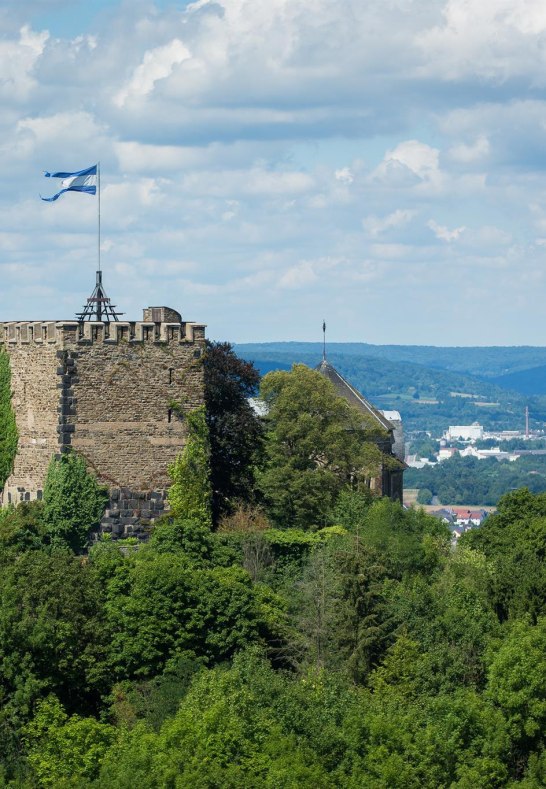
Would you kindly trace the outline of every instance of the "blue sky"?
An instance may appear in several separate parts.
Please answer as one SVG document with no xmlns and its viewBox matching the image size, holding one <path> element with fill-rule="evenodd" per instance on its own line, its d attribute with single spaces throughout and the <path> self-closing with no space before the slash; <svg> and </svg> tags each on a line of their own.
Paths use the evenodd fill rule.
<svg viewBox="0 0 546 789">
<path fill-rule="evenodd" d="M 211 338 L 247 341 L 320 339 L 323 316 L 331 340 L 464 345 L 543 344 L 543 305 L 546 295 L 546 46 L 546 7 L 541 0 L 343 0 L 198 0 L 194 2 L 6 0 L 0 10 L 0 166 L 0 320 L 72 317 L 92 290 L 96 260 L 97 200 L 86 195 L 67 194 L 51 205 L 38 200 L 55 186 L 41 177 L 44 170 L 79 170 L 101 160 L 102 256 L 106 289 L 129 319 L 138 319 L 144 306 L 164 303 L 180 309 L 186 319 L 207 322 Z"/>
</svg>

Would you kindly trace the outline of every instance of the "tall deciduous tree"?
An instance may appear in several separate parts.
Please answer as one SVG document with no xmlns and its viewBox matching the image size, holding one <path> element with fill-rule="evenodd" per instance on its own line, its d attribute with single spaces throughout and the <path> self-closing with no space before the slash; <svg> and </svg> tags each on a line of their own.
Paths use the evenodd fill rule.
<svg viewBox="0 0 546 789">
<path fill-rule="evenodd" d="M 487 694 L 504 713 L 515 748 L 516 755 L 520 757 L 522 765 L 531 750 L 544 747 L 546 724 L 546 618 L 541 617 L 534 626 L 523 620 L 514 622 L 502 643 L 491 650 L 491 663 L 489 669 Z"/>
<path fill-rule="evenodd" d="M 254 467 L 262 446 L 263 428 L 260 420 L 248 402 L 248 398 L 255 394 L 259 381 L 259 374 L 251 362 L 246 362 L 238 357 L 229 343 L 208 342 L 204 363 L 206 418 L 209 431 L 213 521 L 216 523 L 221 515 L 231 511 L 234 503 L 240 501 L 252 501 L 254 496 Z"/>
<path fill-rule="evenodd" d="M 463 543 L 481 551 L 494 565 L 495 569 L 492 596 L 496 610 L 501 620 L 530 615 L 533 621 L 546 614 L 546 571 L 544 560 L 546 553 L 546 493 L 534 495 L 525 488 L 507 494 L 500 499 L 497 514 L 490 516 L 480 529 L 474 529 L 464 535 Z"/>
<path fill-rule="evenodd" d="M 107 690 L 110 668 L 105 662 L 106 647 L 110 639 L 105 624 L 103 605 L 103 591 L 89 564 L 63 551 L 56 551 L 49 554 L 36 549 L 22 554 L 14 561 L 3 567 L 0 576 L 0 730 L 1 752 L 7 762 L 17 751 L 18 728 L 28 716 L 36 700 L 45 692 L 54 692 L 69 711 L 95 711 L 101 695 Z"/>
<path fill-rule="evenodd" d="M 99 523 L 108 498 L 105 490 L 99 486 L 95 477 L 87 471 L 85 460 L 73 453 L 69 453 L 62 456 L 60 460 L 52 459 L 48 469 L 44 490 L 44 518 L 45 530 L 54 541 L 59 540 L 66 543 L 76 550 L 80 550 L 85 547 L 90 530 Z"/>
<path fill-rule="evenodd" d="M 111 667 L 116 678 L 135 677 L 148 679 L 185 657 L 204 657 L 211 662 L 226 660 L 248 643 L 258 641 L 268 631 L 258 596 L 253 588 L 248 574 L 240 567 L 217 567 L 206 569 L 195 565 L 189 557 L 176 553 L 139 553 L 116 570 L 106 589 L 106 609 L 113 634 L 111 641 Z"/>
<path fill-rule="evenodd" d="M 349 483 L 366 486 L 368 480 L 378 475 L 383 456 L 372 440 L 380 432 L 372 422 L 337 395 L 331 382 L 317 372 L 303 365 L 295 365 L 290 372 L 280 371 L 270 373 L 262 380 L 261 395 L 267 404 L 269 429 L 266 444 L 267 463 L 264 471 L 260 474 L 259 481 L 273 520 L 285 526 L 307 527 L 311 525 L 322 525 L 338 494 Z"/>
<path fill-rule="evenodd" d="M 33 777 L 41 788 L 84 785 L 98 773 L 102 756 L 115 737 L 115 728 L 107 724 L 100 723 L 92 717 L 68 716 L 54 694 L 37 704 L 36 713 L 32 721 L 26 726 L 24 731 L 29 763 L 33 770 Z"/>
</svg>

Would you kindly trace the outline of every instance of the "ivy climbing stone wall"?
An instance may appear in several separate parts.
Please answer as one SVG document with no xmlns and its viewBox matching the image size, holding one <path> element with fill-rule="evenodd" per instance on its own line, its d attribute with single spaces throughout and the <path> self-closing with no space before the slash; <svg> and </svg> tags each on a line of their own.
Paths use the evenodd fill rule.
<svg viewBox="0 0 546 789">
<path fill-rule="evenodd" d="M 0 504 L 1 502 L 1 491 L 12 470 L 17 450 L 18 434 L 12 403 L 11 370 L 9 356 L 0 346 Z"/>
</svg>

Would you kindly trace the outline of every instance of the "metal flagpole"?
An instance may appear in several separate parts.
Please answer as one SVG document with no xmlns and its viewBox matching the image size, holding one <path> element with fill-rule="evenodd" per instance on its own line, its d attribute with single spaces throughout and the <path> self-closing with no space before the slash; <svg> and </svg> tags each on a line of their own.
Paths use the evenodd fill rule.
<svg viewBox="0 0 546 789">
<path fill-rule="evenodd" d="M 102 270 L 101 269 L 101 253 L 100 249 L 101 241 L 101 222 L 100 199 L 100 160 L 97 164 L 97 175 L 98 197 L 98 271 Z"/>
<path fill-rule="evenodd" d="M 112 320 L 117 322 L 123 313 L 115 311 L 115 305 L 111 305 L 111 300 L 107 296 L 102 283 L 101 260 L 101 220 L 100 197 L 100 161 L 97 162 L 98 228 L 98 245 L 97 249 L 98 259 L 98 267 L 96 273 L 96 283 L 92 295 L 87 299 L 87 303 L 82 310 L 76 317 L 81 322 L 94 320 L 99 322 L 104 321 L 108 323 Z"/>
</svg>

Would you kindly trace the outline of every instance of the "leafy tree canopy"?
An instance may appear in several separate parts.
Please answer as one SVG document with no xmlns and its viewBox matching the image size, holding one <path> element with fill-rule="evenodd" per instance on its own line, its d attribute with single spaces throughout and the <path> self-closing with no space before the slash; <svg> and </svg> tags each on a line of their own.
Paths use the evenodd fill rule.
<svg viewBox="0 0 546 789">
<path fill-rule="evenodd" d="M 238 357 L 229 343 L 217 343 L 208 341 L 204 364 L 206 419 L 209 432 L 210 448 L 210 468 L 212 492 L 212 513 L 214 524 L 224 514 L 232 511 L 237 502 L 254 500 L 254 466 L 260 460 L 263 436 L 262 423 L 248 402 L 248 398 L 256 394 L 259 382 L 259 374 L 253 364 Z"/>
<path fill-rule="evenodd" d="M 38 703 L 33 720 L 24 728 L 24 736 L 28 752 L 28 762 L 40 787 L 51 787 L 74 786 L 97 776 L 103 755 L 116 736 L 113 726 L 101 723 L 90 717 L 68 716 L 55 696 L 51 695 Z"/>
<path fill-rule="evenodd" d="M 266 453 L 266 464 L 258 479 L 272 518 L 275 522 L 285 526 L 304 527 L 324 525 L 326 518 L 342 488 L 349 484 L 365 487 L 379 472 L 382 460 L 381 451 L 369 440 L 378 435 L 378 430 L 373 423 L 337 395 L 331 382 L 317 372 L 302 365 L 294 365 L 291 372 L 271 372 L 262 379 L 261 395 L 268 407 Z"/>
<path fill-rule="evenodd" d="M 206 491 L 206 432 L 193 471 L 201 472 L 189 501 L 195 516 L 168 515 L 159 522 L 147 545 L 101 539 L 83 556 L 80 544 L 50 530 L 77 508 L 55 511 L 57 520 L 44 523 L 45 502 L 9 507 L 0 514 L 0 784 L 25 789 L 54 786 L 60 789 L 187 786 L 218 787 L 354 787 L 534 789 L 546 781 L 544 734 L 546 728 L 544 576 L 546 497 L 518 490 L 501 499 L 498 514 L 451 546 L 449 531 L 436 518 L 373 496 L 359 477 L 347 484 L 347 471 L 356 460 L 340 445 L 354 440 L 346 421 L 336 422 L 338 402 L 319 397 L 315 417 L 340 447 L 313 460 L 298 454 L 297 442 L 315 422 L 309 407 L 304 426 L 280 420 L 268 459 L 290 459 L 288 477 L 327 468 L 340 486 L 321 512 L 325 526 L 314 529 L 271 525 L 263 507 L 240 505 L 214 532 L 199 506 Z"/>
<path fill-rule="evenodd" d="M 0 736 L 8 762 L 19 750 L 17 743 L 21 726 L 28 718 L 35 702 L 43 694 L 53 692 L 72 711 L 78 710 L 86 714 L 96 710 L 101 693 L 107 688 L 108 669 L 105 660 L 109 636 L 105 619 L 101 590 L 92 568 L 66 551 L 50 552 L 32 550 L 24 553 L 3 567 L 0 578 Z"/>
<path fill-rule="evenodd" d="M 43 497 L 44 505 L 43 519 L 45 530 L 52 540 L 67 544 L 76 550 L 82 550 L 87 542 L 90 530 L 97 526 L 103 513 L 108 498 L 106 490 L 99 486 L 94 475 L 88 472 L 83 458 L 71 452 L 61 456 L 59 460 L 51 459 L 46 478 Z"/>
<path fill-rule="evenodd" d="M 431 503 L 433 496 L 432 492 L 426 488 L 421 488 L 418 493 L 417 500 L 418 503 L 427 505 Z"/>
<path fill-rule="evenodd" d="M 489 672 L 488 695 L 505 714 L 511 734 L 519 752 L 523 751 L 527 753 L 541 743 L 546 729 L 546 618 L 541 617 L 534 626 L 525 621 L 519 620 L 510 625 L 507 636 L 501 643 L 491 647 Z"/>
<path fill-rule="evenodd" d="M 546 568 L 544 560 L 546 553 L 546 494 L 533 495 L 525 488 L 505 495 L 499 502 L 497 514 L 488 517 L 480 529 L 472 530 L 463 536 L 462 543 L 481 551 L 490 561 L 495 570 L 490 593 L 499 616 L 503 620 L 509 617 L 528 615 L 535 621 L 537 617 L 546 614 Z"/>
</svg>

